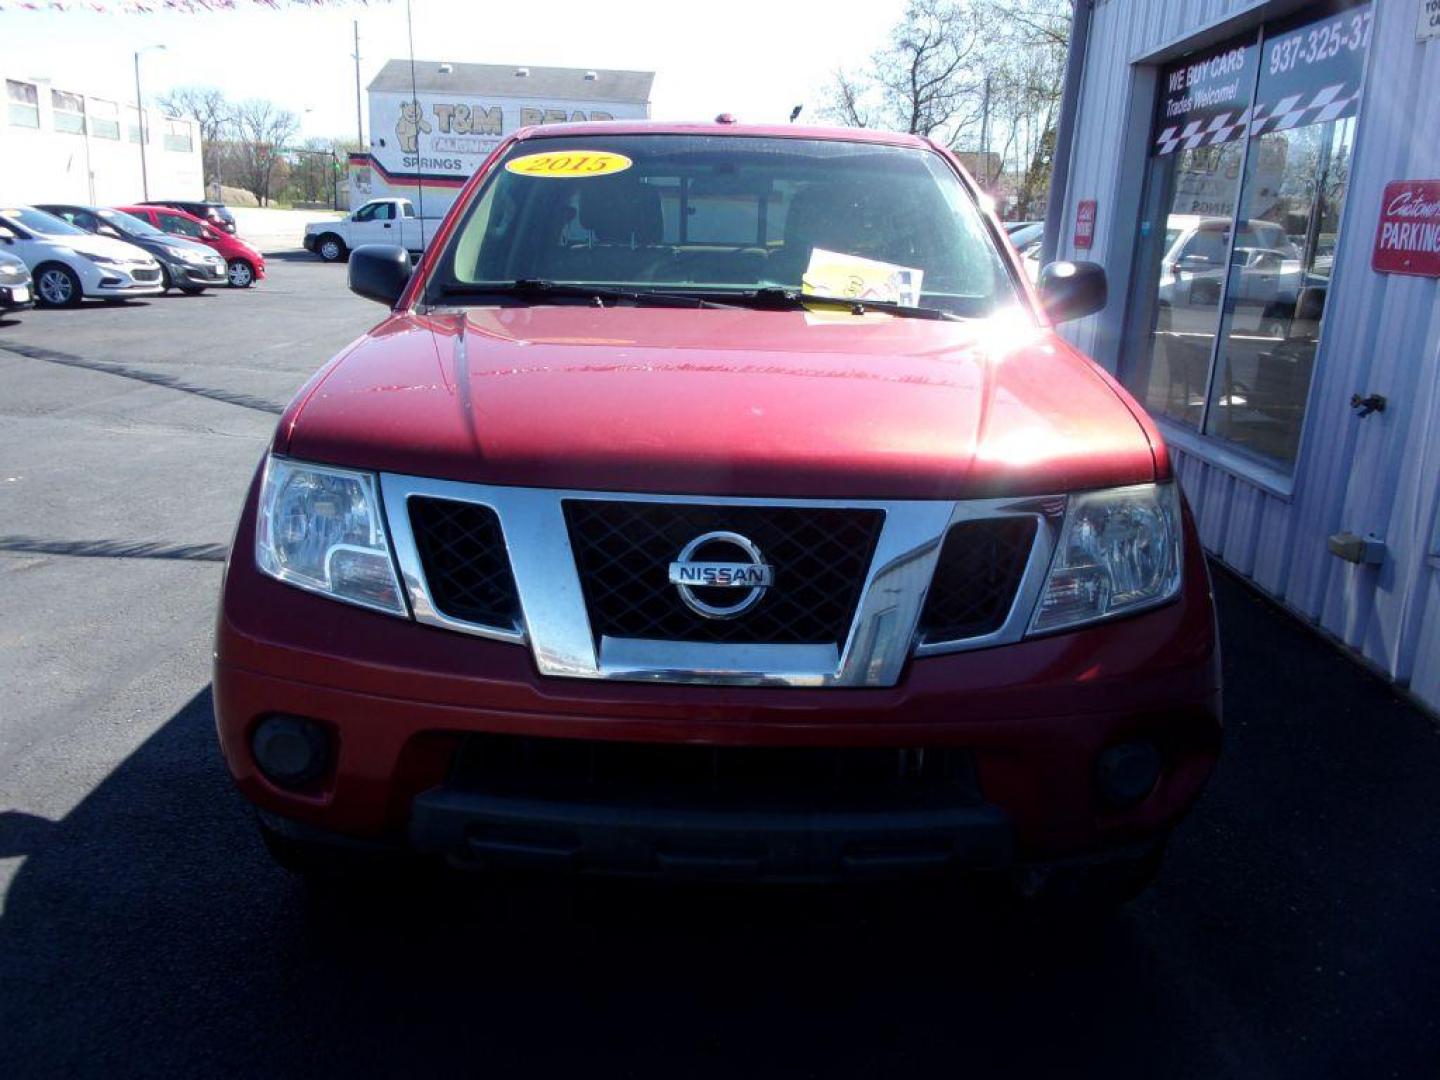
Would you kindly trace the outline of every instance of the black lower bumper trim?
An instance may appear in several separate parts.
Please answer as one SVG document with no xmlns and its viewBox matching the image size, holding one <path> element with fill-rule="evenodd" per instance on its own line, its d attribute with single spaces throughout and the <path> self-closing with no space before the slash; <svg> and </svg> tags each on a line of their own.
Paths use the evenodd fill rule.
<svg viewBox="0 0 1440 1080">
<path fill-rule="evenodd" d="M 790 812 L 559 802 L 442 788 L 418 796 L 413 805 L 409 839 L 417 850 L 446 856 L 456 863 L 616 875 L 794 881 L 906 877 L 967 867 L 999 867 L 1013 861 L 1012 824 L 999 808 L 982 804 L 905 810 Z"/>
</svg>

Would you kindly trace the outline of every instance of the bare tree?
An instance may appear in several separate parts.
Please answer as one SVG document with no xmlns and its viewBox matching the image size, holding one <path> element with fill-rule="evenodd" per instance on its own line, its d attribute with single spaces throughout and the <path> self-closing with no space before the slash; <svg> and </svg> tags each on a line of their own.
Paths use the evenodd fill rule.
<svg viewBox="0 0 1440 1080">
<path fill-rule="evenodd" d="M 173 88 L 158 98 L 159 107 L 169 116 L 192 119 L 197 123 L 201 142 L 204 179 L 207 184 L 221 181 L 224 157 L 224 143 L 232 132 L 235 118 L 235 107 L 218 88 L 203 86 L 182 86 Z"/>
<path fill-rule="evenodd" d="M 1071 8 L 1067 0 L 1007 0 L 1005 6 L 992 9 L 995 32 L 991 45 L 995 89 L 992 127 L 1000 137 L 1000 153 L 1009 180 L 1005 186 L 1012 216 L 1026 220 L 1042 217 L 1050 180 L 1056 127 L 1058 118 L 1070 28 Z"/>
<path fill-rule="evenodd" d="M 236 106 L 235 121 L 235 149 L 240 169 L 240 184 L 255 196 L 262 207 L 267 204 L 272 194 L 283 182 L 284 178 L 276 173 L 289 173 L 281 152 L 299 130 L 299 119 L 295 114 L 265 99 L 249 99 Z"/>
<path fill-rule="evenodd" d="M 977 85 L 976 63 L 983 46 L 982 5 L 975 0 L 911 0 L 900 22 L 892 29 L 888 43 L 871 56 L 870 70 L 864 73 L 835 72 L 829 92 L 830 101 L 822 114 L 852 126 L 872 126 L 941 138 L 943 142 L 971 119 Z"/>
<path fill-rule="evenodd" d="M 361 150 L 361 145 L 352 137 L 335 137 L 311 136 L 287 151 L 286 157 L 290 165 L 288 183 L 283 189 L 283 197 L 290 202 L 328 205 L 338 200 L 338 189 L 343 179 L 349 154 Z M 272 191 L 279 188 L 279 184 L 272 184 Z"/>
<path fill-rule="evenodd" d="M 911 0 L 885 45 L 873 55 L 867 70 L 837 70 L 832 77 L 822 115 L 849 126 L 882 128 L 926 135 L 967 154 L 967 159 L 982 162 L 996 194 L 1012 199 L 1011 212 L 1028 217 L 1038 216 L 1048 185 L 1071 17 L 1069 0 Z M 999 162 L 999 174 L 990 174 L 991 162 Z"/>
</svg>

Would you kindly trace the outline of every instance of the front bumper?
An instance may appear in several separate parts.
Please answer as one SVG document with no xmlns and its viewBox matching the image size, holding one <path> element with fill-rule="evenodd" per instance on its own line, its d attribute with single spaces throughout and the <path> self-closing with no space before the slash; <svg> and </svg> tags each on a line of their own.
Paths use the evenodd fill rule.
<svg viewBox="0 0 1440 1080">
<path fill-rule="evenodd" d="M 302 828 L 440 853 L 462 861 L 515 861 L 626 873 L 709 866 L 774 877 L 830 877 L 934 864 L 986 866 L 1100 856 L 1162 838 L 1196 799 L 1215 765 L 1220 743 L 1219 665 L 1207 569 L 1187 514 L 1186 585 L 1177 603 L 1110 624 L 989 649 L 914 659 L 897 686 L 876 689 L 688 686 L 545 678 L 538 674 L 528 648 L 428 627 L 301 592 L 260 574 L 253 563 L 254 497 L 238 524 L 239 546 L 228 564 L 217 625 L 214 682 L 217 729 L 228 766 L 241 792 L 264 812 Z M 976 798 L 913 808 L 776 810 L 665 799 L 596 801 L 522 791 L 496 792 L 456 783 L 456 762 L 475 733 L 547 739 L 720 747 L 907 748 L 962 750 L 972 764 Z M 330 732 L 335 760 L 325 776 L 298 792 L 277 787 L 260 773 L 249 746 L 254 727 L 274 712 L 312 718 Z M 1140 739 L 1158 746 L 1164 764 L 1159 781 L 1139 803 L 1117 810 L 1098 797 L 1095 764 L 1107 747 Z"/>
<path fill-rule="evenodd" d="M 1011 824 L 1002 811 L 990 805 L 882 813 L 855 811 L 792 813 L 742 809 L 657 808 L 650 804 L 606 804 L 517 797 L 435 788 L 416 797 L 408 837 L 415 850 L 444 856 L 455 864 L 638 876 L 662 876 L 797 881 L 906 876 L 947 870 L 955 866 L 1004 867 L 1013 860 Z"/>
<path fill-rule="evenodd" d="M 157 295 L 163 291 L 163 280 L 158 262 L 153 268 L 133 267 L 91 263 L 82 269 L 82 288 L 87 296 L 100 297 L 125 297 Z"/>
<path fill-rule="evenodd" d="M 302 242 L 304 249 L 308 252 L 315 253 L 318 237 L 307 233 L 303 238 Z"/>
<path fill-rule="evenodd" d="M 176 262 L 167 264 L 172 284 L 179 288 L 200 288 L 224 286 L 228 284 L 228 276 L 223 259 L 219 267 Z"/>
</svg>

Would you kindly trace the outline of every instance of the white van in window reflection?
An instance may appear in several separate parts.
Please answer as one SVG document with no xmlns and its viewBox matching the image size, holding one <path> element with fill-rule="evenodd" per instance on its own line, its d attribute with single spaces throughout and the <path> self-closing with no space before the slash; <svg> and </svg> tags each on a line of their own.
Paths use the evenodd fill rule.
<svg viewBox="0 0 1440 1080">
<path fill-rule="evenodd" d="M 1304 271 L 1300 248 L 1278 223 L 1252 219 L 1243 222 L 1230 258 L 1239 275 L 1231 290 L 1238 320 L 1271 324 L 1291 318 L 1301 288 L 1326 284 L 1326 278 Z M 1158 290 L 1162 324 L 1184 309 L 1204 309 L 1211 329 L 1225 279 L 1226 258 L 1230 243 L 1231 218 L 1190 215 L 1171 215 L 1168 219 Z"/>
</svg>

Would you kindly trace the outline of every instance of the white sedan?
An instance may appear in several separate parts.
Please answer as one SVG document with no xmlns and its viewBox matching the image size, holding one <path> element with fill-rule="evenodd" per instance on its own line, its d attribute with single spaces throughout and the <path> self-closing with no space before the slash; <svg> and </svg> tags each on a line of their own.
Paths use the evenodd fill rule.
<svg viewBox="0 0 1440 1080">
<path fill-rule="evenodd" d="M 38 303 L 51 307 L 73 306 L 86 297 L 114 300 L 161 294 L 163 288 L 161 266 L 152 256 L 135 246 L 121 241 L 87 233 L 54 216 L 31 207 L 0 208 L 0 233 L 7 234 L 15 241 L 5 249 L 25 262 L 32 274 Z"/>
</svg>

